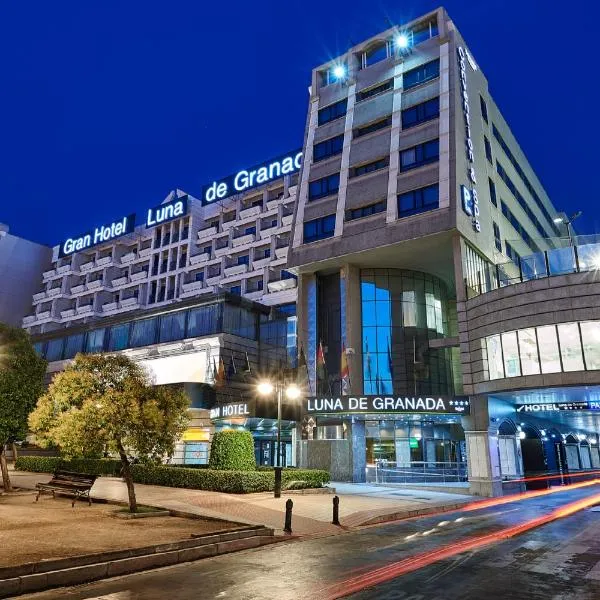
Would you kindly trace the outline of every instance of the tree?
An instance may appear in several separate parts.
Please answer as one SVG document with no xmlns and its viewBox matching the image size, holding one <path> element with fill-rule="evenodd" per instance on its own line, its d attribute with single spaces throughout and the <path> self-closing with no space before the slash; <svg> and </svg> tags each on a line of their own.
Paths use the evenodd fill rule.
<svg viewBox="0 0 600 600">
<path fill-rule="evenodd" d="M 11 327 L 0 322 L 0 469 L 2 473 L 3 486 L 5 491 L 11 491 L 11 484 L 7 467 L 5 449 L 7 444 L 24 439 L 27 433 L 27 418 L 44 389 L 44 378 L 47 362 L 37 355 L 27 333 L 21 329 Z"/>
<path fill-rule="evenodd" d="M 140 365 L 123 355 L 90 355 L 78 354 L 70 366 L 56 376 L 30 416 L 29 425 L 42 445 L 56 444 L 67 457 L 101 457 L 106 450 L 119 454 L 122 465 L 122 473 L 127 485 L 130 512 L 137 512 L 137 505 L 131 468 L 132 454 L 143 462 L 158 462 L 165 456 L 173 453 L 175 443 L 187 425 L 188 398 L 183 390 L 166 386 L 153 386 L 146 372 Z"/>
</svg>

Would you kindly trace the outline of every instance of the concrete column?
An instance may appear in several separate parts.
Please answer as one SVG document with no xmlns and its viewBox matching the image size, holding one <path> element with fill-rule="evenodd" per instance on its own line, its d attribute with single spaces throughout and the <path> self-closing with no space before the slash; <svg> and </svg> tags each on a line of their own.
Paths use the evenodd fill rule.
<svg viewBox="0 0 600 600">
<path fill-rule="evenodd" d="M 351 454 L 350 459 L 352 474 L 352 481 L 356 483 L 362 483 L 366 481 L 366 430 L 364 421 L 360 421 L 352 419 L 347 422 L 347 436 L 350 443 L 349 449 Z"/>
<path fill-rule="evenodd" d="M 350 375 L 350 390 L 352 394 L 363 394 L 362 353 L 362 330 L 360 284 L 360 270 L 357 266 L 347 264 L 340 270 L 340 281 L 345 283 L 341 287 L 343 294 L 341 301 L 343 309 L 342 314 L 342 338 L 349 353 L 347 357 Z"/>
<path fill-rule="evenodd" d="M 306 357 L 309 379 L 309 394 L 316 393 L 316 374 L 317 330 L 317 287 L 316 276 L 313 274 L 301 274 L 298 279 L 297 326 L 298 348 L 303 347 Z"/>
</svg>

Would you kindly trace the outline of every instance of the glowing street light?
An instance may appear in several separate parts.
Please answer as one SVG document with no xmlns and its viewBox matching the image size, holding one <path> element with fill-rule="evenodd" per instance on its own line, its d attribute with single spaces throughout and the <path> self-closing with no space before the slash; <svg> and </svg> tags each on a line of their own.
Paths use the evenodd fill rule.
<svg viewBox="0 0 600 600">
<path fill-rule="evenodd" d="M 563 216 L 559 216 L 553 219 L 554 223 L 558 224 L 562 224 L 566 225 L 569 241 L 570 246 L 574 246 L 573 234 L 571 225 L 576 219 L 582 215 L 582 210 L 577 211 L 569 217 Z"/>
</svg>

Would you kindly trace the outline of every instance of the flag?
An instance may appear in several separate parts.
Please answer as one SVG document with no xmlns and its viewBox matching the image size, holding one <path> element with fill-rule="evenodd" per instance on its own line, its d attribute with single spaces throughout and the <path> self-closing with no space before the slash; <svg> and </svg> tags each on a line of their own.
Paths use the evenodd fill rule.
<svg viewBox="0 0 600 600">
<path fill-rule="evenodd" d="M 237 371 L 233 355 L 233 353 L 230 357 L 230 361 L 228 367 L 226 377 L 227 381 L 231 381 L 235 376 L 237 373 Z"/>
<path fill-rule="evenodd" d="M 371 360 L 371 359 L 368 347 L 368 341 L 366 337 L 365 339 L 365 346 L 366 362 L 367 380 L 372 381 L 373 377 L 372 373 Z"/>
<path fill-rule="evenodd" d="M 215 370 L 216 376 L 215 374 L 214 382 L 215 388 L 221 388 L 224 384 L 226 379 L 224 361 L 221 355 L 219 359 L 218 369 Z"/>
<path fill-rule="evenodd" d="M 297 369 L 297 382 L 298 386 L 302 389 L 309 387 L 312 394 L 312 387 L 310 384 L 307 361 L 306 362 L 306 357 L 302 343 L 301 342 L 300 349 L 298 358 Z"/>
<path fill-rule="evenodd" d="M 342 395 L 348 395 L 350 392 L 350 374 L 345 345 L 346 344 L 342 343 L 341 362 L 341 368 L 340 372 L 341 380 L 341 391 Z"/>
<path fill-rule="evenodd" d="M 394 378 L 393 373 L 393 361 L 392 357 L 391 344 L 390 340 L 388 340 L 388 345 L 387 349 L 388 353 L 388 365 L 389 369 L 390 377 L 393 383 Z"/>
<path fill-rule="evenodd" d="M 243 371 L 245 374 L 251 374 L 251 368 L 249 360 L 248 354 L 249 353 L 245 352 L 245 362 L 244 366 Z"/>
<path fill-rule="evenodd" d="M 323 393 L 322 391 L 324 386 L 323 384 L 327 381 L 327 376 L 326 367 L 323 348 L 322 341 L 319 342 L 316 360 L 316 371 L 318 387 L 320 392 Z"/>
</svg>

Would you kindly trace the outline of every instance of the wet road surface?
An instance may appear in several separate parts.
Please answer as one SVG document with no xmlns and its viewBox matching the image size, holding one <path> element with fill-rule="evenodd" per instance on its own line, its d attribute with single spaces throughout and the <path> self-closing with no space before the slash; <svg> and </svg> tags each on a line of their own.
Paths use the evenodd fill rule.
<svg viewBox="0 0 600 600">
<path fill-rule="evenodd" d="M 600 502 L 600 484 L 497 505 L 388 524 L 325 538 L 285 543 L 71 588 L 63 588 L 19 598 L 37 599 L 98 600 L 219 599 L 238 600 L 318 598 L 324 600 L 348 596 L 356 600 L 475 600 L 499 598 L 513 599 L 576 600 L 600 599 L 600 513 L 586 509 L 521 534 L 528 524 L 576 502 Z M 481 538 L 486 540 L 484 545 L 463 551 Z M 516 531 L 517 537 L 502 539 L 505 531 Z"/>
</svg>

